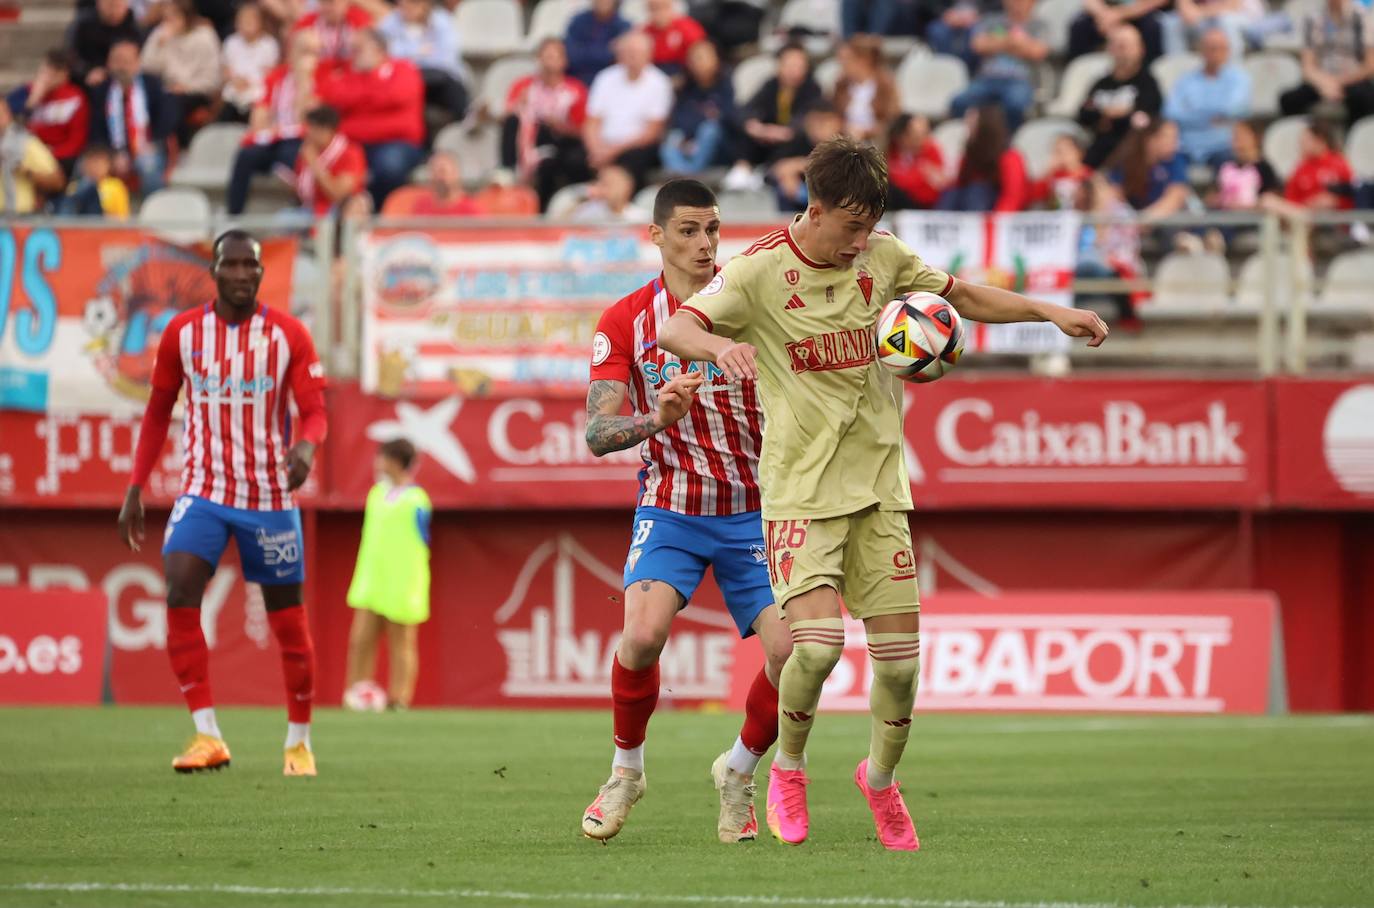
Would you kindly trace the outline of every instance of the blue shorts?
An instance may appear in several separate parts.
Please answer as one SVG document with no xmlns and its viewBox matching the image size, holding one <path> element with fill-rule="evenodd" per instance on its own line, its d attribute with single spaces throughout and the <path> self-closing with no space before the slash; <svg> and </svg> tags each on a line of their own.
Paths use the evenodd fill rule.
<svg viewBox="0 0 1374 908">
<path fill-rule="evenodd" d="M 177 551 L 193 554 L 214 566 L 218 564 L 232 532 L 239 551 L 244 580 L 263 585 L 286 585 L 303 583 L 305 578 L 300 514 L 298 509 L 267 511 L 231 508 L 200 497 L 182 495 L 175 503 L 164 535 L 163 556 Z"/>
<path fill-rule="evenodd" d="M 753 634 L 751 626 L 761 612 L 774 602 L 768 572 L 760 512 L 755 511 L 729 516 L 689 516 L 653 507 L 640 507 L 635 510 L 633 536 L 623 575 L 625 588 L 645 580 L 666 582 L 679 592 L 685 601 L 689 602 L 709 565 L 742 638 Z"/>
</svg>

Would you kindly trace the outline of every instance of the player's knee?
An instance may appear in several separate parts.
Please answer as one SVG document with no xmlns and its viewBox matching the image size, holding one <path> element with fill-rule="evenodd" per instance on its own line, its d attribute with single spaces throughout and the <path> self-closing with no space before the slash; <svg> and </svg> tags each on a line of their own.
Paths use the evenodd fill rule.
<svg viewBox="0 0 1374 908">
<path fill-rule="evenodd" d="M 194 579 L 186 579 L 170 578 L 167 584 L 166 602 L 169 608 L 199 608 L 203 597 L 205 584 Z"/>
<path fill-rule="evenodd" d="M 777 678 L 793 652 L 793 645 L 789 635 L 784 634 L 778 638 L 765 641 L 765 655 L 772 677 Z"/>
<path fill-rule="evenodd" d="M 892 660 L 870 659 L 874 685 L 881 685 L 893 691 L 907 690 L 915 685 L 919 671 L 919 659 L 902 659 Z"/>
<path fill-rule="evenodd" d="M 828 676 L 841 659 L 843 652 L 843 645 L 824 645 L 812 643 L 794 645 L 789 657 L 806 674 Z"/>
<path fill-rule="evenodd" d="M 668 628 L 657 626 L 654 622 L 642 620 L 628 622 L 624 629 L 620 645 L 621 661 L 628 668 L 640 668 L 645 667 L 657 660 L 667 640 Z"/>
</svg>

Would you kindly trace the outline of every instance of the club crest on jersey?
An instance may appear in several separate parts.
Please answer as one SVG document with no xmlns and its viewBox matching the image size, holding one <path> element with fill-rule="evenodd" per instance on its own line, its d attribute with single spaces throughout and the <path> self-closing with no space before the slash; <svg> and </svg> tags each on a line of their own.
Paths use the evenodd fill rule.
<svg viewBox="0 0 1374 908">
<path fill-rule="evenodd" d="M 777 565 L 777 570 L 784 583 L 790 583 L 791 576 L 794 563 L 794 559 L 790 551 L 786 551 L 778 558 Z"/>
<path fill-rule="evenodd" d="M 636 547 L 630 550 L 626 563 L 626 572 L 633 572 L 643 553 L 643 548 Z"/>
<path fill-rule="evenodd" d="M 800 275 L 798 269 L 789 269 L 784 272 L 784 276 L 788 284 L 794 286 L 798 284 Z"/>
<path fill-rule="evenodd" d="M 871 275 L 865 271 L 861 270 L 857 272 L 856 281 L 865 300 L 866 305 L 871 304 L 872 293 L 873 289 L 873 279 Z"/>
</svg>

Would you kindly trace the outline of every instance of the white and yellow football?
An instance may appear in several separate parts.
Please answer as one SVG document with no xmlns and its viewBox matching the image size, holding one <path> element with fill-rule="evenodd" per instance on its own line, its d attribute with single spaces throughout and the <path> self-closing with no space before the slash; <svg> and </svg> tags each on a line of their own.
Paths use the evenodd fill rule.
<svg viewBox="0 0 1374 908">
<path fill-rule="evenodd" d="M 943 376 L 956 365 L 964 350 L 966 336 L 962 321 L 954 307 L 937 295 L 926 292 L 914 292 L 887 303 L 880 315 L 875 330 L 875 340 L 878 359 L 883 366 L 904 380 L 921 383 L 933 381 Z"/>
</svg>

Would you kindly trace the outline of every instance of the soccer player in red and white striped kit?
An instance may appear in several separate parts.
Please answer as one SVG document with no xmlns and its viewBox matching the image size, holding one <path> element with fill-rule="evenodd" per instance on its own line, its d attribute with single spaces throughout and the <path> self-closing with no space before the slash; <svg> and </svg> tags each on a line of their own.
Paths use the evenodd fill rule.
<svg viewBox="0 0 1374 908">
<path fill-rule="evenodd" d="M 711 771 L 720 799 L 718 838 L 727 844 L 757 838 L 753 775 L 760 759 L 778 736 L 778 678 L 792 647 L 790 632 L 773 603 L 766 562 L 757 469 L 762 442 L 762 411 L 754 381 L 730 383 L 714 364 L 684 363 L 656 346 L 657 327 L 714 278 L 720 225 L 719 204 L 710 189 L 696 180 L 678 179 L 666 183 L 656 196 L 650 238 L 662 251 L 663 273 L 604 311 L 594 337 L 587 407 L 587 443 L 597 456 L 639 445 L 644 460 L 630 546 L 624 570 L 625 610 L 623 634 L 612 663 L 614 754 L 611 775 L 582 816 L 583 834 L 603 841 L 616 835 L 645 789 L 643 750 L 647 726 L 659 698 L 659 659 L 674 617 L 690 600 L 709 565 L 742 638 L 757 633 L 768 657 L 748 692 L 744 725 L 733 747 L 717 757 Z M 628 395 L 633 415 L 620 415 Z"/>
<path fill-rule="evenodd" d="M 287 698 L 288 726 L 283 768 L 286 776 L 317 775 L 309 734 L 314 690 L 314 654 L 302 592 L 304 573 L 300 515 L 292 495 L 308 478 L 316 448 L 325 438 L 324 372 L 307 329 L 291 315 L 269 309 L 256 299 L 263 275 L 260 244 L 248 233 L 231 229 L 215 240 L 210 270 L 217 287 L 217 298 L 174 315 L 161 333 L 152 379 L 152 392 L 142 423 L 130 484 L 118 521 L 121 539 L 136 552 L 145 535 L 141 491 L 163 446 L 179 391 L 185 389 L 183 490 L 170 515 L 162 549 L 167 588 L 167 647 L 171 665 L 194 720 L 196 735 L 172 765 L 180 773 L 228 767 L 231 756 L 217 723 L 209 678 L 209 652 L 201 625 L 201 600 L 231 534 L 238 548 L 245 580 L 260 584 L 270 627 L 279 644 Z M 293 398 L 300 418 L 292 428 L 287 403 Z"/>
</svg>

